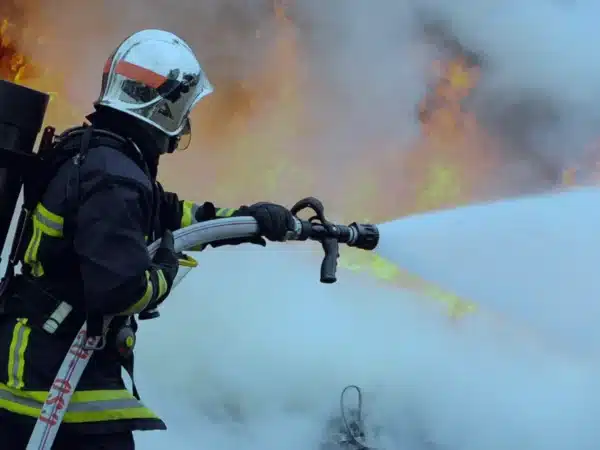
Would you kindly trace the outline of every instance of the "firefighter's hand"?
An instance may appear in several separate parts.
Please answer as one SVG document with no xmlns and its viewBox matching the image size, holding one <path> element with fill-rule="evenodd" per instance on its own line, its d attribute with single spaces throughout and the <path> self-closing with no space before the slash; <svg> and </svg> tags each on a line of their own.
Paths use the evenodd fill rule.
<svg viewBox="0 0 600 450">
<path fill-rule="evenodd" d="M 247 207 L 241 207 L 236 215 L 245 215 L 253 217 L 257 221 L 260 234 L 271 241 L 285 241 L 289 234 L 295 227 L 295 221 L 293 215 L 286 207 L 274 203 L 264 202 L 260 202 Z"/>
</svg>

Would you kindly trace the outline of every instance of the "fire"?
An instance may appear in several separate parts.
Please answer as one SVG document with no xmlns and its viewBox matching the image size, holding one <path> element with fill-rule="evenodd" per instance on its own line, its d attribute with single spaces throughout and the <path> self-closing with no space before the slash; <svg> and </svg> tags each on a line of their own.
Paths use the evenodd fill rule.
<svg viewBox="0 0 600 450">
<path fill-rule="evenodd" d="M 76 111 L 73 106 L 66 101 L 59 98 L 58 92 L 62 90 L 62 79 L 60 75 L 34 62 L 28 51 L 37 48 L 43 49 L 44 39 L 42 34 L 37 34 L 37 31 L 26 26 L 19 25 L 8 17 L 0 18 L 0 78 L 48 93 L 50 97 L 46 118 L 49 124 L 59 127 L 69 127 L 82 121 L 83 115 Z M 11 10 L 17 16 L 23 16 L 23 11 L 16 7 Z"/>
<path fill-rule="evenodd" d="M 423 133 L 430 138 L 438 141 L 458 138 L 465 128 L 474 126 L 474 116 L 464 111 L 463 103 L 471 91 L 477 84 L 479 77 L 479 68 L 475 66 L 469 66 L 465 58 L 460 56 L 448 62 L 436 61 L 433 68 L 438 78 L 436 85 L 432 87 L 430 92 L 422 102 L 420 106 L 420 117 L 423 128 Z"/>
<path fill-rule="evenodd" d="M 419 107 L 419 116 L 422 126 L 422 139 L 395 164 L 401 167 L 400 183 L 408 195 L 399 195 L 395 207 L 405 214 L 449 207 L 472 201 L 496 163 L 493 152 L 494 144 L 478 125 L 476 118 L 465 106 L 468 96 L 476 86 L 480 75 L 480 67 L 470 64 L 464 56 L 460 55 L 448 62 L 436 61 L 432 68 L 437 80 Z M 441 302 L 446 306 L 451 317 L 458 318 L 475 310 L 474 304 L 417 277 L 399 268 L 380 257 L 357 251 L 344 251 L 341 265 L 349 269 L 367 271 L 376 278 L 422 293 Z M 398 190 L 398 182 L 392 185 Z"/>
<path fill-rule="evenodd" d="M 357 180 L 351 192 L 332 193 L 331 189 L 324 192 L 336 202 L 337 212 L 353 220 L 369 220 L 377 222 L 404 214 L 452 206 L 473 200 L 494 166 L 494 144 L 481 128 L 467 106 L 469 95 L 479 82 L 480 68 L 458 54 L 454 59 L 436 62 L 431 70 L 437 80 L 420 106 L 421 138 L 409 148 L 400 148 L 396 142 L 386 142 L 385 136 L 370 145 L 387 151 L 374 152 L 347 168 L 341 178 Z M 209 189 L 228 203 L 234 202 L 242 185 L 246 199 L 256 193 L 275 194 L 277 200 L 291 202 L 304 195 L 315 179 L 303 179 L 307 174 L 319 178 L 319 169 L 302 155 L 287 151 L 285 159 L 275 150 L 279 147 L 287 147 L 313 125 L 307 117 L 301 93 L 305 78 L 303 49 L 298 41 L 294 21 L 285 13 L 289 5 L 277 0 L 273 6 L 274 27 L 256 31 L 256 36 L 268 49 L 263 63 L 264 70 L 246 77 L 243 83 L 214 99 L 210 109 L 235 111 L 234 120 L 223 120 L 221 115 L 215 131 L 203 130 L 220 140 L 217 147 L 224 149 L 228 161 L 214 177 Z M 399 269 L 380 258 L 357 251 L 344 250 L 339 264 L 348 268 L 366 271 L 381 280 L 417 290 L 444 302 L 454 317 L 472 310 L 472 305 Z M 360 212 L 366 209 L 368 216 Z"/>
<path fill-rule="evenodd" d="M 499 144 L 492 139 L 479 124 L 475 115 L 469 108 L 469 99 L 481 76 L 481 69 L 469 59 L 459 54 L 453 58 L 433 63 L 431 69 L 435 82 L 430 85 L 428 93 L 419 105 L 417 113 L 420 124 L 420 138 L 407 145 L 382 141 L 373 145 L 381 150 L 369 155 L 370 159 L 357 164 L 355 179 L 365 179 L 365 172 L 374 174 L 373 178 L 365 180 L 357 189 L 353 206 L 349 205 L 354 210 L 357 206 L 357 198 L 361 199 L 359 205 L 367 205 L 371 220 L 378 222 L 404 215 L 451 207 L 485 199 L 487 187 L 493 171 L 501 162 Z M 372 202 L 381 198 L 385 202 Z M 367 196 L 363 190 L 369 191 Z"/>
<path fill-rule="evenodd" d="M 460 55 L 449 60 L 436 62 L 431 69 L 437 80 L 420 106 L 421 135 L 419 140 L 407 148 L 386 140 L 385 136 L 370 145 L 387 151 L 370 153 L 339 177 L 356 175 L 350 192 L 335 193 L 319 179 L 331 174 L 330 168 L 319 170 L 302 149 L 304 135 L 310 135 L 314 126 L 302 95 L 308 79 L 306 60 L 294 20 L 288 14 L 290 6 L 286 0 L 274 0 L 271 20 L 254 35 L 264 51 L 256 56 L 260 70 L 238 76 L 230 72 L 226 63 L 214 80 L 217 90 L 194 114 L 194 133 L 202 137 L 201 144 L 216 151 L 192 148 L 177 158 L 166 159 L 163 168 L 172 188 L 191 198 L 202 199 L 211 191 L 211 199 L 226 205 L 235 205 L 242 194 L 245 201 L 264 200 L 266 193 L 274 200 L 289 203 L 312 192 L 313 184 L 326 193 L 325 201 L 333 200 L 342 207 L 335 212 L 352 220 L 381 220 L 421 211 L 449 207 L 474 200 L 496 162 L 495 145 L 481 128 L 467 106 L 467 101 L 481 74 L 479 68 Z M 47 91 L 61 91 L 60 79 L 36 68 L 16 44 L 22 37 L 18 28 L 4 20 L 0 29 L 0 76 L 20 82 L 35 81 Z M 453 311 L 465 311 L 465 304 L 377 258 L 369 258 L 363 253 L 344 252 L 343 265 L 369 271 L 380 279 L 415 289 L 445 300 Z M 77 123 L 72 112 L 65 114 L 66 103 L 59 102 L 60 112 L 48 117 L 69 117 L 70 125 Z"/>
<path fill-rule="evenodd" d="M 194 193 L 208 190 L 214 193 L 217 200 L 224 203 L 235 204 L 240 193 L 239 187 L 244 186 L 244 201 L 260 200 L 265 192 L 279 194 L 278 201 L 290 203 L 307 194 L 305 189 L 312 181 L 309 171 L 298 170 L 298 165 L 305 165 L 303 158 L 292 146 L 311 124 L 304 110 L 301 89 L 306 73 L 302 51 L 298 42 L 296 24 L 287 16 L 288 0 L 273 0 L 271 18 L 256 30 L 254 38 L 261 49 L 256 58 L 261 61 L 255 65 L 260 68 L 249 73 L 241 80 L 232 79 L 229 73 L 215 80 L 217 95 L 207 98 L 206 108 L 200 108 L 195 112 L 194 125 L 199 124 L 198 132 L 210 146 L 223 152 L 209 156 L 219 163 L 223 157 L 228 162 L 221 164 L 204 187 L 196 185 Z M 182 162 L 173 161 L 174 166 Z M 282 154 L 290 155 L 282 159 Z"/>
<path fill-rule="evenodd" d="M 15 82 L 21 82 L 27 79 L 39 77 L 40 73 L 38 69 L 33 65 L 27 56 L 19 51 L 17 47 L 17 40 L 21 37 L 22 31 L 15 25 L 5 18 L 0 20 L 0 78 Z"/>
<path fill-rule="evenodd" d="M 408 158 L 407 164 L 410 171 L 421 174 L 412 210 L 422 211 L 453 206 L 474 200 L 476 193 L 485 182 L 496 162 L 493 152 L 493 143 L 479 126 L 473 113 L 468 110 L 466 103 L 472 90 L 476 87 L 480 76 L 480 70 L 478 66 L 470 64 L 464 56 L 460 55 L 447 62 L 435 62 L 434 69 L 438 77 L 437 83 L 423 101 L 419 109 L 423 139 Z"/>
</svg>

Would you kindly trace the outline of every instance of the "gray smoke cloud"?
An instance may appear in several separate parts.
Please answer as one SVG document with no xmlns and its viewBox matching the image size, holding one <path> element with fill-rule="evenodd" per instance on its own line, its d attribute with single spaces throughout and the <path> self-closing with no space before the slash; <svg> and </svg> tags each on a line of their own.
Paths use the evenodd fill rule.
<svg viewBox="0 0 600 450">
<path fill-rule="evenodd" d="M 599 7 L 597 3 L 586 1 L 573 2 L 537 1 L 524 3 L 515 1 L 449 2 L 427 0 L 423 2 L 430 17 L 444 21 L 449 31 L 468 48 L 482 55 L 484 62 L 484 76 L 479 90 L 478 109 L 491 129 L 505 135 L 518 150 L 532 151 L 542 157 L 540 162 L 560 167 L 577 162 L 584 156 L 584 149 L 597 136 L 600 119 L 597 108 L 600 97 L 600 85 L 596 79 L 600 64 L 595 47 L 599 32 L 595 20 Z"/>
<path fill-rule="evenodd" d="M 469 100 L 472 109 L 489 132 L 503 141 L 506 155 L 512 163 L 498 174 L 531 185 L 553 183 L 562 169 L 583 160 L 585 147 L 598 135 L 600 88 L 597 78 L 600 60 L 594 52 L 599 31 L 595 19 L 600 7 L 593 2 L 507 1 L 453 1 L 424 0 L 412 2 L 300 2 L 298 7 L 311 16 L 318 30 L 316 37 L 320 63 L 346 102 L 346 108 L 336 108 L 328 119 L 335 129 L 334 138 L 350 134 L 350 140 L 356 142 L 357 134 L 396 132 L 401 137 L 411 138 L 416 125 L 413 108 L 425 92 L 431 60 L 453 46 L 474 54 L 481 62 L 481 81 Z M 433 30 L 428 40 L 433 46 L 425 44 L 423 29 Z"/>
<path fill-rule="evenodd" d="M 600 8 L 592 1 L 566 2 L 538 0 L 532 2 L 459 0 L 451 2 L 438 0 L 365 2 L 358 0 L 297 0 L 288 7 L 302 51 L 301 66 L 309 75 L 301 77 L 297 87 L 314 124 L 311 129 L 302 129 L 289 139 L 274 144 L 271 153 L 278 152 L 282 159 L 298 151 L 314 162 L 327 163 L 320 179 L 336 177 L 339 183 L 350 187 L 353 178 L 340 179 L 340 169 L 369 154 L 376 158 L 386 151 L 404 152 L 420 139 L 417 106 L 434 81 L 431 65 L 434 60 L 460 49 L 474 54 L 481 63 L 482 78 L 465 105 L 475 112 L 486 131 L 502 142 L 505 165 L 488 182 L 497 191 L 517 193 L 556 185 L 563 168 L 590 160 L 585 151 L 597 134 L 598 115 L 596 108 L 600 95 L 596 74 L 600 63 L 594 52 L 598 31 L 594 20 Z M 196 50 L 217 87 L 216 99 L 253 89 L 252 85 L 241 88 L 237 85 L 254 74 L 267 70 L 266 55 L 272 50 L 277 33 L 270 0 L 183 1 L 141 0 L 125 3 L 112 0 L 96 4 L 55 0 L 51 8 L 38 8 L 31 20 L 49 31 L 50 43 L 38 57 L 59 68 L 75 64 L 75 73 L 68 78 L 70 98 L 80 105 L 89 105 L 98 90 L 100 69 L 107 55 L 125 36 L 141 28 L 154 27 L 167 28 L 187 39 Z M 242 106 L 238 105 L 214 113 L 201 105 L 202 119 L 217 127 L 230 122 Z M 265 101 L 254 113 L 256 125 L 266 134 L 278 134 L 278 125 L 260 123 L 260 115 L 272 106 L 268 103 L 269 91 L 264 89 L 255 95 Z M 317 187 L 328 188 L 327 182 L 317 181 Z"/>
</svg>

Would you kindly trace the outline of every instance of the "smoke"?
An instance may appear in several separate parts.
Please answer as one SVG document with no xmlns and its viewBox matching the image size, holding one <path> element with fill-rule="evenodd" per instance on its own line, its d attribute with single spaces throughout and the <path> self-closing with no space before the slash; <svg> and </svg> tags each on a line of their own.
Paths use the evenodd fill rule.
<svg viewBox="0 0 600 450">
<path fill-rule="evenodd" d="M 326 422 L 339 414 L 339 396 L 343 387 L 354 382 L 364 388 L 367 431 L 370 445 L 379 449 L 440 450 L 503 450 L 514 448 L 530 450 L 595 449 L 600 435 L 596 422 L 599 404 L 597 387 L 598 368 L 596 362 L 554 345 L 558 337 L 514 327 L 510 319 L 474 314 L 454 323 L 424 298 L 401 290 L 386 288 L 362 276 L 341 270 L 337 285 L 318 284 L 318 261 L 296 252 L 301 250 L 286 246 L 286 250 L 215 250 L 202 255 L 202 270 L 193 271 L 164 306 L 162 318 L 141 326 L 136 371 L 143 400 L 166 420 L 170 429 L 165 433 L 139 433 L 138 444 L 145 449 L 176 447 L 182 450 L 199 448 L 316 450 L 329 437 Z M 480 266 L 480 284 L 494 283 L 491 270 L 486 275 Z M 541 286 L 546 282 L 532 271 L 529 282 Z M 527 304 L 532 298 L 521 296 L 517 299 Z M 486 242 L 489 252 L 496 246 L 493 242 Z"/>
<path fill-rule="evenodd" d="M 435 49 L 427 45 L 418 33 L 419 29 L 415 21 L 415 10 L 406 2 L 378 2 L 377 6 L 356 0 L 321 2 L 317 0 L 296 2 L 299 16 L 312 25 L 307 38 L 314 79 L 320 90 L 314 100 L 314 114 L 320 115 L 327 125 L 325 150 L 329 157 L 349 158 L 367 152 L 378 152 L 382 141 L 395 142 L 397 150 L 408 149 L 410 144 L 418 135 L 417 106 L 426 93 L 427 82 L 431 79 L 431 63 L 435 55 Z"/>
<path fill-rule="evenodd" d="M 396 200 L 400 192 L 413 190 L 408 179 L 414 169 L 404 162 L 403 155 L 420 150 L 423 138 L 416 108 L 435 80 L 431 62 L 457 49 L 474 54 L 481 63 L 481 80 L 464 105 L 475 113 L 490 140 L 470 140 L 457 144 L 443 139 L 434 145 L 436 154 L 452 154 L 452 147 L 465 147 L 469 156 L 459 163 L 472 173 L 481 170 L 481 156 L 499 152 L 503 164 L 474 187 L 470 200 L 555 186 L 564 168 L 585 163 L 600 120 L 595 108 L 600 96 L 595 77 L 599 63 L 594 54 L 598 6 L 591 2 L 535 2 L 461 0 L 452 2 L 433 0 L 367 3 L 356 0 L 300 0 L 286 2 L 289 22 L 275 16 L 271 0 L 213 0 L 168 2 L 160 0 L 88 3 L 55 0 L 49 8 L 28 8 L 27 23 L 43 33 L 46 45 L 34 49 L 36 59 L 64 76 L 64 100 L 86 113 L 99 88 L 101 64 L 124 37 L 141 28 L 157 27 L 171 30 L 191 42 L 217 89 L 214 95 L 201 102 L 194 114 L 193 152 L 164 162 L 163 178 L 187 195 L 201 197 L 206 190 L 214 191 L 218 201 L 233 202 L 270 199 L 289 202 L 301 195 L 318 192 L 337 205 L 340 213 L 347 216 L 357 208 L 343 198 L 358 198 L 363 187 L 356 185 L 357 178 L 378 188 L 359 205 L 372 215 L 391 217 L 407 211 L 407 204 Z"/>
<path fill-rule="evenodd" d="M 534 2 L 461 0 L 452 2 L 425 0 L 412 2 L 379 2 L 375 5 L 358 1 L 340 2 L 299 2 L 299 8 L 311 15 L 317 24 L 318 50 L 323 57 L 319 60 L 330 76 L 328 85 L 343 91 L 344 108 L 337 107 L 327 119 L 333 130 L 330 138 L 346 137 L 340 142 L 364 143 L 362 139 L 377 134 L 408 139 L 414 138 L 415 120 L 413 108 L 425 91 L 430 61 L 453 44 L 475 54 L 481 62 L 482 69 L 480 83 L 471 97 L 471 107 L 488 132 L 503 142 L 503 154 L 510 163 L 505 169 L 497 172 L 495 177 L 508 177 L 507 183 L 526 185 L 547 185 L 549 181 L 555 183 L 562 169 L 571 165 L 585 163 L 586 149 L 598 135 L 600 88 L 597 78 L 600 62 L 595 50 L 598 33 L 596 21 L 599 7 L 594 2 L 554 2 L 539 0 Z M 433 23 L 442 36 L 435 49 L 423 45 L 423 28 Z"/>
<path fill-rule="evenodd" d="M 426 0 L 422 3 L 431 18 L 443 21 L 454 36 L 468 48 L 484 57 L 484 74 L 480 91 L 480 109 L 488 108 L 487 120 L 490 126 L 520 138 L 520 143 L 561 165 L 577 161 L 583 150 L 597 135 L 600 122 L 597 107 L 600 96 L 600 87 L 596 75 L 600 69 L 600 61 L 596 54 L 595 44 L 600 34 L 594 20 L 600 10 L 596 2 L 579 2 L 537 1 L 524 3 L 513 1 L 471 1 L 445 2 L 434 0 Z M 505 121 L 511 114 L 514 120 Z"/>
</svg>

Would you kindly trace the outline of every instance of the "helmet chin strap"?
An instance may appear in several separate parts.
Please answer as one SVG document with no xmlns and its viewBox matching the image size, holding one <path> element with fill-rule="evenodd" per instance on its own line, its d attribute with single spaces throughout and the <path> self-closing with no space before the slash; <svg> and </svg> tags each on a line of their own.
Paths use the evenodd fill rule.
<svg viewBox="0 0 600 450">
<path fill-rule="evenodd" d="M 175 152 L 178 148 L 180 139 L 180 136 L 177 136 L 169 138 L 169 142 L 166 151 L 167 154 L 171 154 Z"/>
<path fill-rule="evenodd" d="M 184 135 L 181 136 L 178 141 L 178 145 L 177 150 L 180 151 L 184 151 L 188 149 L 191 143 L 192 138 L 192 134 L 191 129 L 189 132 Z"/>
<path fill-rule="evenodd" d="M 184 126 L 180 134 L 170 139 L 169 146 L 167 153 L 172 153 L 176 151 L 183 151 L 189 148 L 191 142 L 192 136 L 191 122 L 189 118 L 186 118 Z"/>
</svg>

